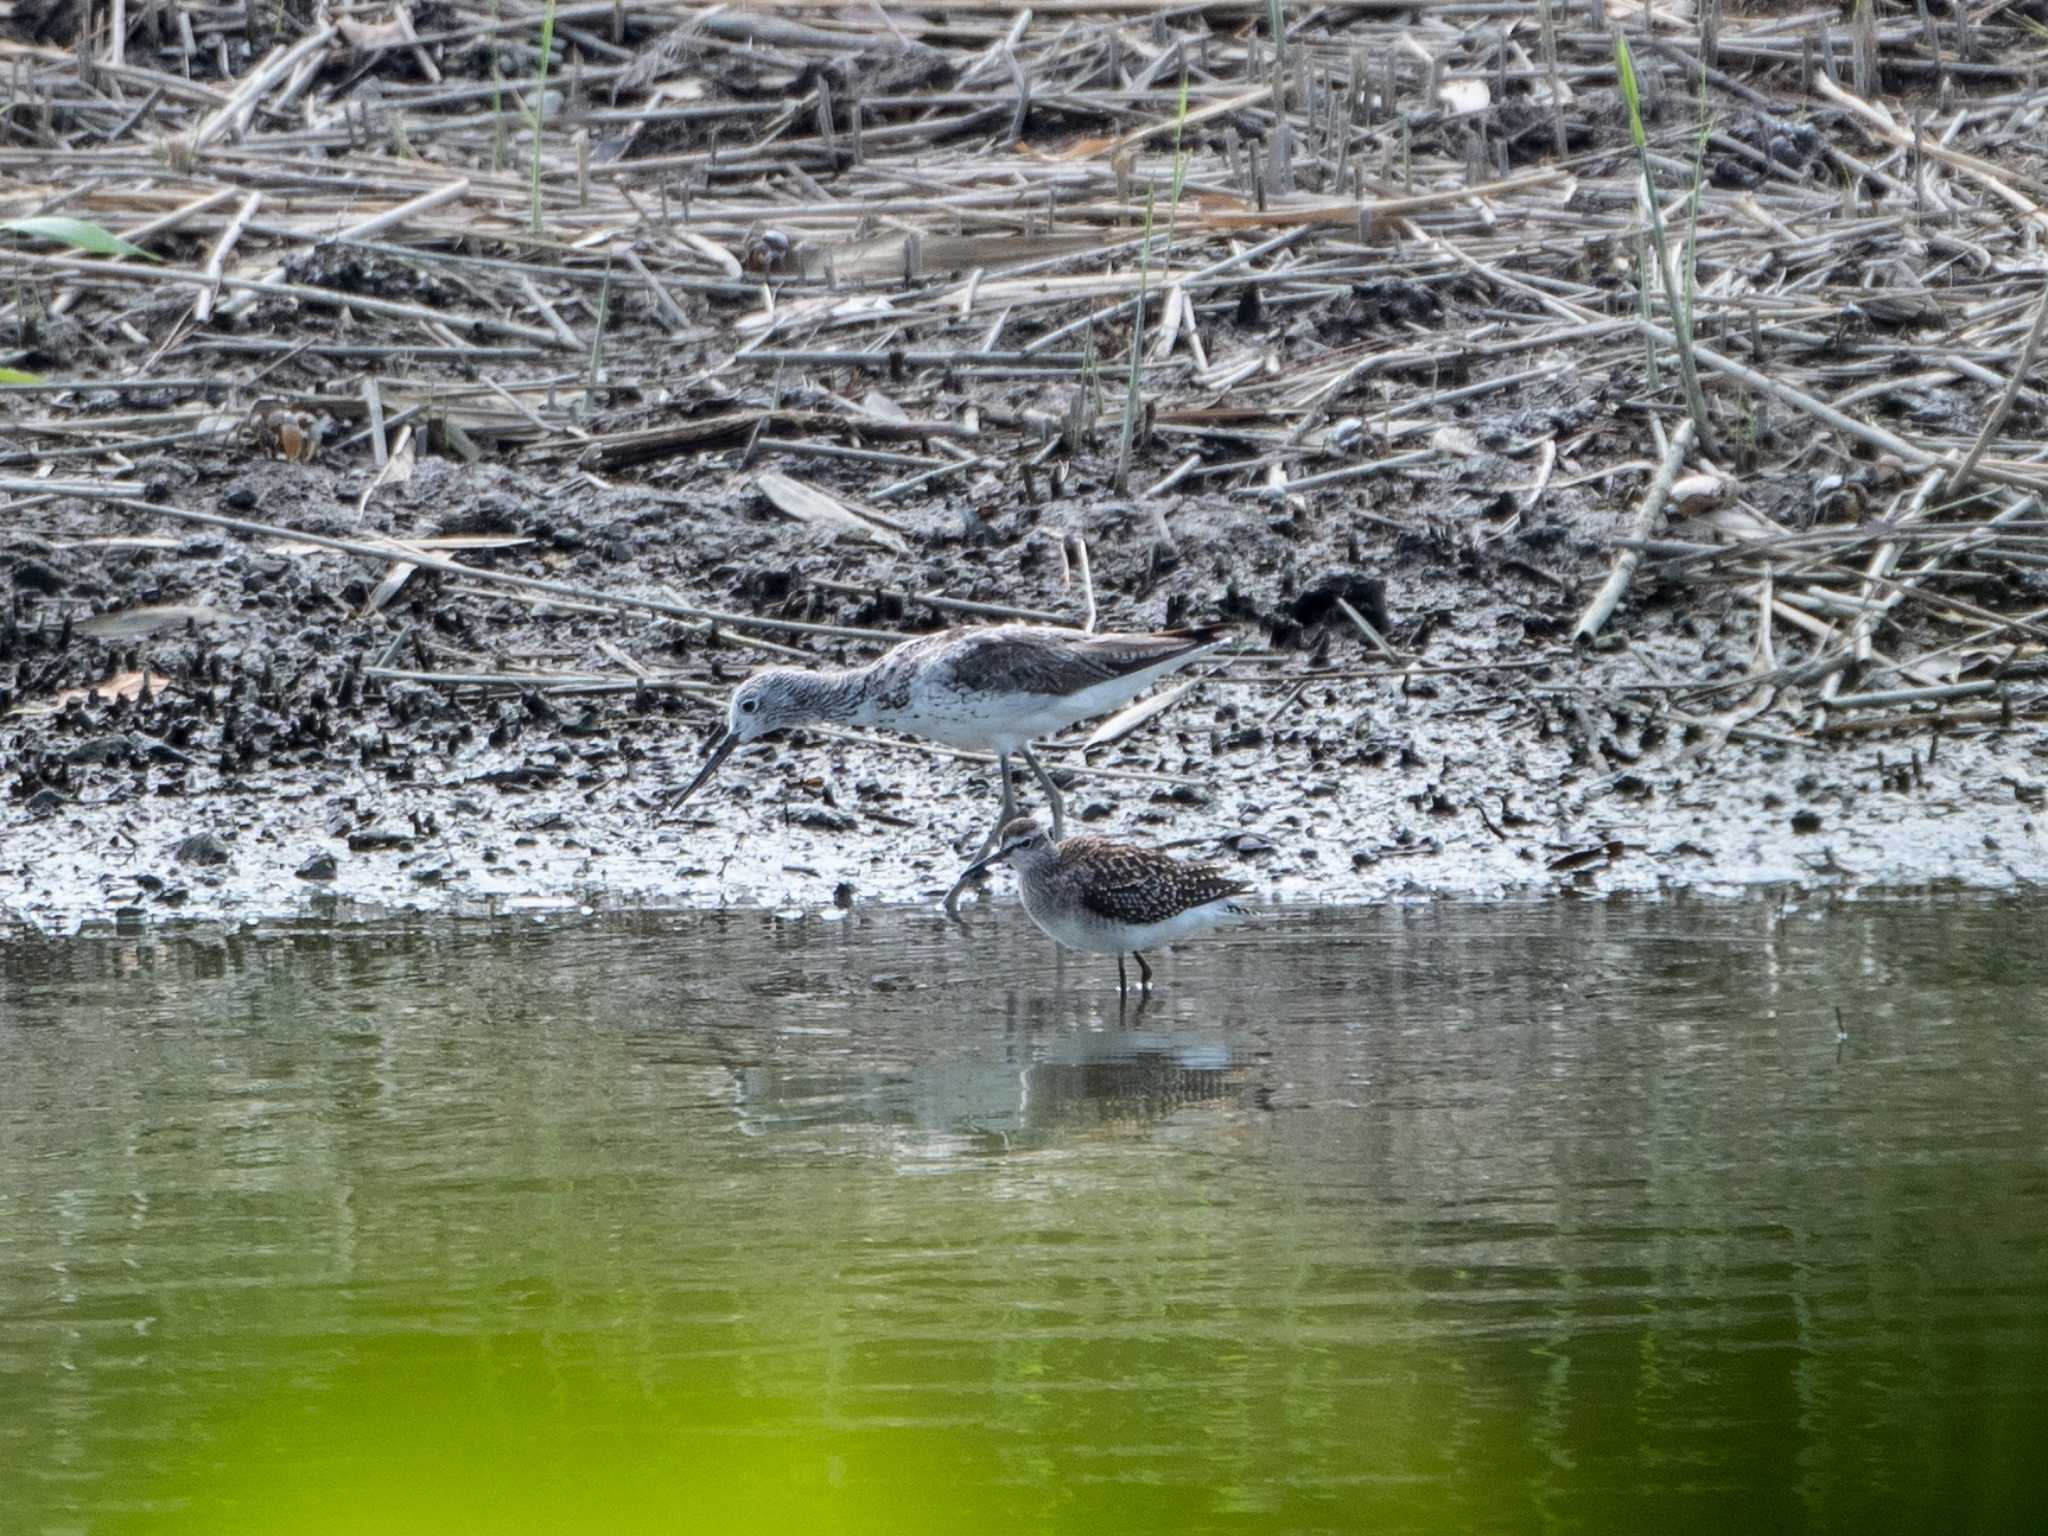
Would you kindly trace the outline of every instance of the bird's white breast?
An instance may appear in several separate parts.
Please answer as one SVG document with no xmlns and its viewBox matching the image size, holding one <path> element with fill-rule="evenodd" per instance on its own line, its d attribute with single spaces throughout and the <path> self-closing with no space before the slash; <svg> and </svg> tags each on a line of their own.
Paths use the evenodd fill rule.
<svg viewBox="0 0 2048 1536">
<path fill-rule="evenodd" d="M 1112 954 L 1148 950 L 1227 923 L 1247 914 L 1247 898 L 1242 895 L 1218 898 L 1156 923 L 1133 925 L 1116 924 L 1084 911 L 1035 900 L 1028 884 L 1021 893 L 1028 914 L 1039 928 L 1058 943 L 1087 953 Z"/>
</svg>

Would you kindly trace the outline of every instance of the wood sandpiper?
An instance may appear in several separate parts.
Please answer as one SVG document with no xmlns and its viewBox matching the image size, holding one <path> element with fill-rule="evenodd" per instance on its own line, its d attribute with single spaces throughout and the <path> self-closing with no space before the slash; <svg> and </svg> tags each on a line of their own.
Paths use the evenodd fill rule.
<svg viewBox="0 0 2048 1536">
<path fill-rule="evenodd" d="M 1037 926 L 1058 943 L 1085 952 L 1117 955 L 1121 996 L 1128 991 L 1123 954 L 1135 957 L 1141 977 L 1141 994 L 1150 990 L 1152 975 L 1142 951 L 1249 914 L 1254 909 L 1242 899 L 1253 887 L 1211 867 L 1187 863 L 1150 849 L 1081 836 L 1057 842 L 1033 817 L 1018 817 L 1002 827 L 997 848 L 970 868 L 970 874 L 1004 861 L 1016 868 L 1024 908 Z"/>
<path fill-rule="evenodd" d="M 1046 792 L 1056 838 L 1065 824 L 1062 794 L 1030 747 L 1033 740 L 1121 707 L 1163 677 L 1223 644 L 1228 632 L 1218 625 L 1133 634 L 1097 634 L 1044 626 L 1006 624 L 945 630 L 906 641 L 865 667 L 827 672 L 771 667 L 748 677 L 732 694 L 726 720 L 693 781 L 670 801 L 670 809 L 691 798 L 737 746 L 779 730 L 815 722 L 872 726 L 966 750 L 992 751 L 998 759 L 1002 794 L 1001 815 L 978 849 L 976 859 L 995 848 L 1000 830 L 1018 814 L 1010 776 L 1010 758 L 1020 755 Z M 964 874 L 946 898 L 950 910 L 967 878 Z"/>
</svg>

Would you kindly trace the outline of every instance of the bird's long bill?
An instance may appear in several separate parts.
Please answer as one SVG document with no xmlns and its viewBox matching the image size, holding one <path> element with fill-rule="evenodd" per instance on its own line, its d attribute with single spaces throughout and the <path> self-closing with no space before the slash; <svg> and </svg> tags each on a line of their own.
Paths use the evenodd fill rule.
<svg viewBox="0 0 2048 1536">
<path fill-rule="evenodd" d="M 1005 850 L 999 848 L 995 851 L 969 865 L 959 877 L 962 881 L 969 879 L 987 870 L 1003 860 L 1006 855 Z"/>
<path fill-rule="evenodd" d="M 729 730 L 721 727 L 696 776 L 683 790 L 668 802 L 668 809 L 672 810 L 686 801 L 711 778 L 721 764 L 740 742 Z"/>
</svg>

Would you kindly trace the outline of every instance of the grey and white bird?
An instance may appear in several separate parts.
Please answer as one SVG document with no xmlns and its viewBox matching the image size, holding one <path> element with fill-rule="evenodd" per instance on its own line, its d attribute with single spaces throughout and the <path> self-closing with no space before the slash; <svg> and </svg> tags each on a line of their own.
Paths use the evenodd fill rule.
<svg viewBox="0 0 2048 1536">
<path fill-rule="evenodd" d="M 1154 850 L 1092 837 L 1076 837 L 1057 842 L 1033 817 L 1019 817 L 1003 826 L 996 849 L 970 867 L 970 874 L 1006 861 L 1017 871 L 1024 909 L 1041 930 L 1060 944 L 1086 952 L 1118 956 L 1120 995 L 1129 991 L 1123 954 L 1135 957 L 1141 977 L 1141 993 L 1150 990 L 1152 975 L 1143 951 L 1251 914 L 1253 906 L 1244 899 L 1254 887 L 1212 867 L 1184 862 Z"/>
<path fill-rule="evenodd" d="M 741 682 L 729 701 L 727 719 L 694 779 L 669 805 L 688 800 L 739 745 L 787 728 L 816 723 L 868 726 L 997 756 L 1001 778 L 1002 811 L 976 856 L 994 847 L 1000 829 L 1018 813 L 1010 776 L 1010 758 L 1021 757 L 1046 791 L 1056 834 L 1065 824 L 1061 793 L 1031 748 L 1031 742 L 1086 719 L 1115 711 L 1156 682 L 1223 644 L 1228 631 L 1212 626 L 1133 634 L 1096 634 L 1046 626 L 1007 624 L 945 630 L 906 641 L 867 666 L 837 671 L 767 668 Z"/>
</svg>

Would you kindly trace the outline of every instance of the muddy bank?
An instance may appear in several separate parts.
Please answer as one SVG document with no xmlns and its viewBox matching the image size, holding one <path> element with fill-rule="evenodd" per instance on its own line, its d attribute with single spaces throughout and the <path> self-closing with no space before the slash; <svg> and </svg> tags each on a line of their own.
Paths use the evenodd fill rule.
<svg viewBox="0 0 2048 1536">
<path fill-rule="evenodd" d="M 265 34 L 184 59 L 190 81 L 137 116 L 115 68 L 16 43 L 36 109 L 5 116 L 8 218 L 79 220 L 147 255 L 36 224 L 10 234 L 0 356 L 0 915 L 47 930 L 125 915 L 226 918 L 324 910 L 907 903 L 936 898 L 995 815 L 991 768 L 921 749 L 816 732 L 741 752 L 709 792 L 669 815 L 732 681 L 768 661 L 863 661 L 890 637 L 1009 612 L 1117 629 L 1227 622 L 1240 643 L 1128 736 L 1053 745 L 1080 826 L 1226 861 L 1281 901 L 1822 885 L 2015 885 L 2048 876 L 2044 539 L 2038 263 L 2016 186 L 2034 184 L 2032 45 L 2019 25 L 1885 25 L 1861 40 L 1852 87 L 1813 70 L 1768 15 L 1725 17 L 1717 39 L 1666 29 L 1637 48 L 1649 138 L 1635 150 L 1606 32 L 1559 33 L 1549 67 L 1486 16 L 1307 17 L 1277 70 L 1259 20 L 921 17 L 851 19 L 839 8 L 687 19 L 623 9 L 609 43 L 568 20 L 532 180 L 530 134 L 477 106 L 535 52 L 455 7 L 404 48 L 281 12 Z M 1643 208 L 1644 176 L 1676 210 L 1665 239 L 1691 254 L 1700 387 L 1686 387 Z M 281 58 L 308 113 L 236 112 L 222 94 Z M 1617 562 L 1637 563 L 1610 617 L 1572 638 Z M 140 155 L 145 122 L 179 126 L 177 155 Z M 1902 144 L 1886 92 L 1922 114 Z"/>
<path fill-rule="evenodd" d="M 2010 885 L 2048 874 L 2035 804 L 2048 764 L 2034 727 L 1848 746 L 1741 741 L 1671 723 L 1623 688 L 1725 670 L 1751 616 L 1653 600 L 1626 610 L 1610 648 L 1573 651 L 1558 640 L 1606 562 L 1595 505 L 1545 535 L 1484 553 L 1345 519 L 1193 497 L 1168 502 L 1156 520 L 1111 497 L 986 510 L 972 543 L 949 506 L 906 520 L 923 554 L 816 537 L 747 496 L 710 497 L 687 513 L 626 491 L 559 493 L 542 480 L 425 465 L 405 495 L 384 497 L 348 534 L 486 533 L 521 542 L 464 554 L 475 565 L 823 623 L 910 630 L 942 616 L 889 593 L 926 591 L 1071 615 L 1080 597 L 1058 536 L 1082 533 L 1105 628 L 1229 618 L 1251 657 L 1229 657 L 1164 713 L 1115 745 L 1057 754 L 1079 825 L 1237 863 L 1277 900 L 1366 901 L 1408 895 L 1720 888 L 1762 883 Z M 417 571 L 393 599 L 367 612 L 390 564 L 215 532 L 168 534 L 144 513 L 109 516 L 75 504 L 48 511 L 31 554 L 16 534 L 0 870 L 9 915 L 47 929 L 124 914 L 259 916 L 312 909 L 516 910 L 572 904 L 662 906 L 911 903 L 941 894 L 995 812 L 992 769 L 913 748 L 809 734 L 743 751 L 698 799 L 669 816 L 664 801 L 692 772 L 716 710 L 663 678 L 732 679 L 766 657 L 652 615 L 568 612 Z M 251 516 L 334 529 L 353 486 L 321 466 L 266 466 Z M 1392 666 L 1329 598 L 1341 590 L 1371 612 L 1406 667 Z M 529 685 L 424 683 L 390 673 L 486 674 L 546 667 Z M 237 508 L 247 474 L 200 475 L 194 499 Z M 147 635 L 93 635 L 93 614 L 169 624 Z M 859 660 L 871 648 L 850 640 L 809 645 L 823 659 Z M 631 669 L 649 674 L 640 685 L 549 680 Z"/>
</svg>

